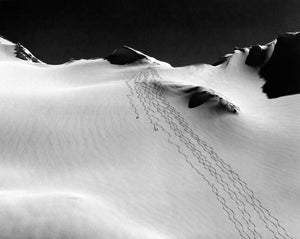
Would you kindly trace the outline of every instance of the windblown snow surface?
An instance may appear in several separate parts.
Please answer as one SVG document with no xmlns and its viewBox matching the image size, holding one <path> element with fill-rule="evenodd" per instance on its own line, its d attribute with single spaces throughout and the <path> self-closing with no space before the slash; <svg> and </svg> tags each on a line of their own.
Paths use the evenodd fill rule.
<svg viewBox="0 0 300 239">
<path fill-rule="evenodd" d="M 300 239 L 300 95 L 296 93 L 275 98 L 268 98 L 261 87 L 266 83 L 260 72 L 272 59 L 280 38 L 266 45 L 252 48 L 236 49 L 217 65 L 201 64 L 176 68 L 124 46 L 105 59 L 79 60 L 59 65 L 48 65 L 39 61 L 26 49 L 4 39 L 0 39 L 0 201 L 0 239 L 120 239 L 201 239 Z M 288 79 L 281 79 L 283 87 Z"/>
</svg>

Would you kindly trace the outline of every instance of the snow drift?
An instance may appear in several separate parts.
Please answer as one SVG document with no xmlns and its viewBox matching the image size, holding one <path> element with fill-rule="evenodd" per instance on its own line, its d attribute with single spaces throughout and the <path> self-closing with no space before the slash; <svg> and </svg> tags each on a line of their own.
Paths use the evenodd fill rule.
<svg viewBox="0 0 300 239">
<path fill-rule="evenodd" d="M 0 204 L 0 238 L 111 238 L 219 238 L 260 238 L 290 239 L 300 237 L 300 179 L 299 175 L 300 169 L 300 118 L 299 73 L 300 35 L 288 33 L 268 44 L 235 49 L 214 65 L 203 64 L 180 67 L 174 67 L 128 47 L 122 47 L 103 59 L 79 60 L 60 65 L 48 65 L 38 60 L 25 47 L 0 38 L 0 148 L 1 191 Z"/>
</svg>

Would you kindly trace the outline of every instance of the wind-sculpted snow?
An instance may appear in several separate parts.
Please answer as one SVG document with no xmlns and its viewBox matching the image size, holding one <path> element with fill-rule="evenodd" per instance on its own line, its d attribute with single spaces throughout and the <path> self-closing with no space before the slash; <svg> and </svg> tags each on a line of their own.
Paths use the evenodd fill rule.
<svg viewBox="0 0 300 239">
<path fill-rule="evenodd" d="M 180 67 L 174 67 L 128 47 L 114 53 L 116 62 L 105 59 L 77 60 L 61 65 L 33 63 L 29 52 L 20 50 L 22 60 L 15 56 L 16 44 L 0 38 L 0 211 L 0 239 L 97 239 L 101 238 L 118 239 L 191 239 L 195 238 L 216 239 L 300 239 L 300 196 L 299 163 L 300 121 L 300 95 L 296 94 L 270 99 L 262 92 L 261 87 L 266 83 L 259 73 L 271 58 L 276 41 L 266 45 L 250 48 L 238 48 L 228 55 L 223 63 L 216 66 L 205 64 Z M 124 65 L 115 65 L 123 59 Z M 137 54 L 141 59 L 131 58 Z M 265 50 L 267 55 L 260 55 Z"/>
<path fill-rule="evenodd" d="M 216 102 L 216 107 L 222 107 L 229 112 L 233 113 L 237 113 L 239 111 L 239 107 L 235 105 L 228 99 L 227 100 L 225 96 L 221 96 L 221 94 L 214 91 L 214 90 L 199 86 L 189 85 L 179 84 L 169 83 L 165 83 L 163 87 L 164 87 L 165 90 L 173 93 L 180 96 L 184 96 L 188 98 L 188 107 L 190 108 L 194 108 L 206 103 L 215 102 Z"/>
<path fill-rule="evenodd" d="M 228 218 L 232 223 L 242 238 L 265 238 L 265 232 L 258 232 L 263 229 L 258 229 L 255 223 L 261 223 L 265 226 L 264 230 L 270 231 L 274 238 L 292 238 L 280 224 L 278 219 L 273 216 L 268 209 L 265 208 L 249 187 L 232 168 L 232 167 L 222 160 L 218 155 L 205 141 L 199 138 L 193 131 L 183 117 L 166 99 L 164 95 L 164 87 L 160 84 L 161 80 L 159 75 L 155 68 L 150 68 L 141 72 L 127 82 L 129 88 L 131 93 L 128 97 L 136 115 L 136 119 L 140 118 L 136 107 L 133 102 L 134 93 L 143 106 L 149 120 L 155 131 L 161 130 L 168 135 L 168 142 L 173 145 L 186 162 L 206 182 L 228 216 Z M 193 158 L 188 157 L 181 148 L 185 147 L 192 152 Z M 174 137 L 179 139 L 180 144 L 175 143 Z"/>
<path fill-rule="evenodd" d="M 188 107 L 189 105 L 189 108 L 194 108 L 203 104 L 209 101 L 216 101 L 219 105 L 223 107 L 230 112 L 235 113 L 239 112 L 239 107 L 230 102 L 230 100 L 225 99 L 224 96 L 221 96 L 216 92 L 210 89 L 208 89 L 201 87 L 194 87 L 196 86 L 186 89 L 185 87 L 184 91 L 190 95 Z M 180 88 L 179 91 L 181 91 Z"/>
</svg>

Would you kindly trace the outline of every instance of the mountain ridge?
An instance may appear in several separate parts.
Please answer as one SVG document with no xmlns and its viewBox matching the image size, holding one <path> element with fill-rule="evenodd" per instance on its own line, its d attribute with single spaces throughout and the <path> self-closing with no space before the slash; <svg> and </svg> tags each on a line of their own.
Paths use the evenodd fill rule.
<svg viewBox="0 0 300 239">
<path fill-rule="evenodd" d="M 292 33 L 288 32 L 278 36 L 278 38 L 264 45 L 255 45 L 243 48 L 235 47 L 233 51 L 220 58 L 217 62 L 213 63 L 212 66 L 227 66 L 229 63 L 232 56 L 237 52 L 241 52 L 247 55 L 244 64 L 257 70 L 260 77 L 264 79 L 265 83 L 262 87 L 263 91 L 270 99 L 300 93 L 300 81 L 299 76 L 300 74 L 298 70 L 300 65 L 300 33 L 298 32 Z M 152 64 L 167 67 L 172 67 L 169 63 L 158 60 L 126 45 L 116 49 L 110 54 L 102 58 L 103 59 L 114 65 L 122 65 L 126 66 L 131 65 L 150 65 Z M 44 63 L 37 58 L 26 48 L 19 43 L 14 43 L 0 36 L 0 46 L 2 47 L 2 52 L 7 52 L 2 55 L 4 59 L 13 59 L 13 55 L 17 58 L 26 61 L 36 63 Z M 3 48 L 5 44 L 9 50 Z M 1 60 L 1 50 L 0 52 L 0 58 Z M 13 46 L 14 50 L 11 49 Z"/>
</svg>

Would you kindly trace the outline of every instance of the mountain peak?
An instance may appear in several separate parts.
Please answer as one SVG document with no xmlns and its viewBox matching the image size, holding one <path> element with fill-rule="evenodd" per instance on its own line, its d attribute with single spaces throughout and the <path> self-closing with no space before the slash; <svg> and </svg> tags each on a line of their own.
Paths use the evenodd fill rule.
<svg viewBox="0 0 300 239">
<path fill-rule="evenodd" d="M 16 44 L 2 37 L 0 37 L 0 60 L 16 60 L 16 58 L 26 61 L 28 61 L 36 63 L 42 63 L 42 61 L 41 61 L 37 58 L 27 49 L 19 43 L 16 43 Z"/>
<path fill-rule="evenodd" d="M 127 46 L 123 46 L 121 47 L 116 49 L 109 55 L 103 58 L 107 60 L 112 64 L 120 65 L 137 64 L 154 64 L 166 66 L 170 66 L 170 64 L 158 60 L 132 48 Z"/>
<path fill-rule="evenodd" d="M 213 66 L 225 66 L 232 65 L 231 63 L 235 57 L 240 51 L 244 55 L 243 62 L 239 62 L 239 64 L 244 64 L 257 70 L 258 74 L 266 81 L 262 88 L 264 93 L 270 98 L 275 98 L 300 93 L 300 32 L 287 32 L 287 33 L 280 35 L 273 41 L 264 45 L 255 45 L 243 48 L 236 48 L 230 53 L 224 56 L 217 62 Z"/>
<path fill-rule="evenodd" d="M 16 57 L 22 60 L 29 61 L 36 63 L 42 63 L 39 59 L 34 56 L 31 52 L 19 43 L 18 42 L 15 46 L 15 53 Z"/>
</svg>

